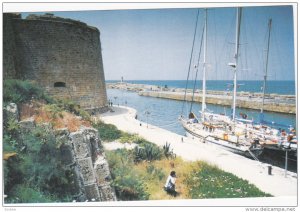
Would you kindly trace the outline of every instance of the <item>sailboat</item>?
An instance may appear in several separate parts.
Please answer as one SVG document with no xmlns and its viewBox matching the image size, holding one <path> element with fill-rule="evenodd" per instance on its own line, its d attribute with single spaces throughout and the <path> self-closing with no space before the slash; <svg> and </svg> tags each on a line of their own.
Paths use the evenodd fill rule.
<svg viewBox="0 0 300 212">
<path fill-rule="evenodd" d="M 290 127 L 289 131 L 291 132 L 288 134 L 283 130 L 280 132 L 278 129 L 277 132 L 274 136 L 270 137 L 273 141 L 273 143 L 268 143 L 265 145 L 266 149 L 270 149 L 280 151 L 286 151 L 288 148 L 293 154 L 297 159 L 297 142 L 296 133 L 294 129 Z M 264 119 L 264 102 L 265 98 L 266 88 L 268 69 L 269 50 L 270 46 L 270 37 L 271 33 L 272 19 L 269 19 L 268 26 L 268 33 L 267 50 L 265 68 L 264 78 L 262 90 L 263 95 L 262 98 L 262 104 L 260 114 L 260 122 L 261 126 L 267 126 L 264 124 L 276 125 L 281 126 L 280 124 L 274 123 L 269 122 Z M 276 129 L 270 127 L 268 128 L 272 130 L 273 130 L 275 133 Z"/>
<path fill-rule="evenodd" d="M 203 73 L 202 104 L 201 114 L 200 121 L 192 111 L 190 113 L 187 119 L 182 116 L 179 119 L 183 127 L 186 131 L 187 135 L 198 138 L 202 141 L 211 143 L 215 144 L 232 152 L 257 159 L 257 156 L 261 154 L 264 148 L 259 144 L 259 140 L 251 136 L 248 136 L 247 132 L 239 130 L 236 126 L 237 121 L 235 116 L 236 98 L 236 76 L 238 60 L 239 50 L 240 25 L 241 17 L 241 8 L 237 8 L 236 28 L 235 59 L 235 63 L 228 63 L 234 70 L 234 81 L 233 104 L 233 108 L 232 117 L 224 116 L 226 115 L 217 114 L 207 111 L 205 102 L 206 94 L 206 68 L 207 34 L 207 11 L 205 8 L 204 43 Z"/>
<path fill-rule="evenodd" d="M 282 125 L 277 123 L 266 121 L 264 118 L 264 106 L 266 90 L 267 79 L 268 71 L 268 64 L 270 44 L 271 30 L 272 23 L 272 19 L 269 19 L 268 24 L 268 36 L 266 54 L 266 60 L 265 62 L 262 91 L 262 103 L 260 114 L 260 119 L 258 124 L 253 123 L 249 125 L 245 125 L 245 120 L 240 120 L 244 123 L 237 126 L 254 134 L 259 138 L 261 143 L 265 145 L 265 149 L 281 150 L 286 151 L 286 149 L 290 149 L 290 151 L 294 151 L 296 156 L 297 148 L 297 141 L 294 128 L 290 128 L 290 133 L 289 134 L 284 130 L 281 131 L 275 128 L 270 126 L 284 126 Z"/>
</svg>

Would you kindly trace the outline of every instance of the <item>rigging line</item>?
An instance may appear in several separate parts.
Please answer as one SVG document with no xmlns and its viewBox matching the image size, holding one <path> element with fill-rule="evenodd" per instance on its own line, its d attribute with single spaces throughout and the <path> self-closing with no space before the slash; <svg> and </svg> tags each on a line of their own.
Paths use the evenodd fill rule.
<svg viewBox="0 0 300 212">
<path fill-rule="evenodd" d="M 218 70 L 217 56 L 217 40 L 215 35 L 214 38 L 214 57 L 215 69 L 216 73 L 215 71 L 217 78 L 216 77 L 217 81 L 219 79 Z M 216 19 L 215 9 L 214 11 L 213 9 L 213 17 L 212 15 L 213 19 L 214 33 L 216 36 L 217 34 Z"/>
<path fill-rule="evenodd" d="M 282 59 L 283 57 L 286 62 L 286 55 L 280 53 L 282 51 L 278 50 L 281 49 L 278 41 L 277 36 L 278 33 L 276 31 L 276 26 L 273 31 L 272 35 L 274 42 L 273 41 L 275 48 L 275 53 L 276 53 L 273 57 L 278 59 L 278 63 L 276 64 L 279 64 L 280 70 L 284 70 L 282 65 L 283 63 L 282 64 Z M 275 71 L 273 67 L 274 76 L 274 80 L 277 80 L 277 72 L 275 68 Z M 285 58 L 282 56 L 283 55 L 285 56 Z"/>
<path fill-rule="evenodd" d="M 227 46 L 227 41 L 229 41 L 229 39 L 231 31 L 229 30 L 228 30 L 222 45 L 221 50 L 217 56 L 217 58 L 216 63 L 219 64 L 221 60 L 223 54 L 224 54 L 225 51 L 225 55 L 226 57 L 227 55 L 226 61 L 230 60 L 229 59 L 230 51 L 228 47 Z M 232 15 L 232 20 L 231 20 L 229 29 L 233 28 L 234 21 L 236 16 Z M 223 70 L 221 73 L 221 79 L 224 79 L 228 75 L 224 76 L 225 72 Z M 227 50 L 226 53 L 225 50 L 226 50 Z M 223 61 L 222 64 L 224 63 L 225 64 Z"/>
<path fill-rule="evenodd" d="M 201 53 L 203 41 L 204 30 L 205 26 L 203 26 L 202 34 L 201 37 L 200 48 L 198 56 L 197 66 L 195 78 L 193 87 L 193 91 L 191 103 L 189 113 L 191 113 L 193 105 L 195 92 L 197 77 L 199 69 L 199 66 Z"/>
<path fill-rule="evenodd" d="M 243 48 L 244 52 L 245 57 L 244 55 L 245 60 L 244 58 L 244 62 L 243 66 L 242 66 L 246 74 L 247 75 L 243 75 L 247 77 L 249 76 L 249 72 L 248 68 L 249 70 L 248 61 L 248 36 L 247 36 L 248 34 L 246 21 L 244 18 L 243 22 L 244 20 L 244 36 L 245 44 Z"/>
<path fill-rule="evenodd" d="M 254 74 L 256 76 L 260 76 L 261 74 L 260 75 L 261 70 L 264 65 L 265 56 L 264 51 L 258 50 L 262 47 L 259 46 L 264 46 L 264 45 L 266 42 L 267 38 L 267 34 L 268 30 L 266 29 L 264 33 L 263 42 L 261 45 L 257 43 L 259 42 L 252 40 L 251 39 L 252 47 L 254 47 L 255 60 L 253 60 L 253 61 L 257 60 L 259 65 L 256 65 L 255 71 Z M 256 38 L 257 40 L 257 30 L 253 30 L 254 28 L 251 21 L 249 21 L 247 25 L 248 27 L 249 25 L 250 33 L 250 38 Z M 253 33 L 254 32 L 256 33 Z"/>
<path fill-rule="evenodd" d="M 198 22 L 199 12 L 200 10 L 199 9 L 197 10 L 196 23 L 194 32 L 193 41 L 191 53 L 189 64 L 189 67 L 187 77 L 186 83 L 184 96 L 184 100 L 183 100 L 185 104 L 186 100 L 186 96 L 188 83 L 190 72 L 191 64 L 193 55 L 195 40 L 197 29 Z M 181 116 L 182 115 L 183 115 L 184 104 L 182 106 Z"/>
</svg>

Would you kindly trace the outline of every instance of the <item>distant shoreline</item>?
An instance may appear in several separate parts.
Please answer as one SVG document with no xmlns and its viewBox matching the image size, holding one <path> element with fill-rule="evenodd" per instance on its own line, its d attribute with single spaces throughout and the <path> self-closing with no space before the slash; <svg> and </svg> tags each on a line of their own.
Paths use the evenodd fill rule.
<svg viewBox="0 0 300 212">
<path fill-rule="evenodd" d="M 169 99 L 178 100 L 183 100 L 192 101 L 192 97 L 195 102 L 202 102 L 202 90 L 196 90 L 194 98 L 192 94 L 192 89 L 188 89 L 185 97 L 185 88 L 175 88 L 164 86 L 153 85 L 145 84 L 135 84 L 124 82 L 118 82 L 116 83 L 106 83 L 106 87 L 109 89 L 117 89 L 136 92 L 142 96 L 148 96 L 152 97 Z M 265 101 L 264 110 L 274 112 L 292 114 L 296 114 L 296 100 L 295 95 L 269 94 L 265 94 Z M 250 92 L 240 91 L 237 95 L 237 107 L 259 110 L 261 109 L 262 93 L 256 92 Z M 206 104 L 209 104 L 231 106 L 232 102 L 232 96 L 230 91 L 207 90 Z"/>
<path fill-rule="evenodd" d="M 291 80 L 268 80 L 266 86 L 266 94 L 292 95 L 296 95 L 296 86 L 295 81 Z M 194 80 L 189 80 L 187 84 L 185 80 L 124 80 L 123 83 L 136 84 L 151 85 L 163 87 L 174 88 L 184 88 L 193 89 L 194 85 Z M 237 91 L 242 92 L 263 93 L 261 89 L 263 85 L 263 80 L 239 80 L 238 85 Z M 216 91 L 229 91 L 233 89 L 232 80 L 206 80 L 206 89 Z M 195 88 L 202 89 L 202 81 L 197 79 L 196 83 Z M 121 83 L 121 80 L 106 80 L 106 83 Z"/>
</svg>

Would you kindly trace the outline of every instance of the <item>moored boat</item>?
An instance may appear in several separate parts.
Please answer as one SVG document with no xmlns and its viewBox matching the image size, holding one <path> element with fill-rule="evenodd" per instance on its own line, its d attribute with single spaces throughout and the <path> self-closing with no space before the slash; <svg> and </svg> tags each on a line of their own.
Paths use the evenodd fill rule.
<svg viewBox="0 0 300 212">
<path fill-rule="evenodd" d="M 208 142 L 219 146 L 232 152 L 256 159 L 263 152 L 263 147 L 256 138 L 249 136 L 244 130 L 240 131 L 241 127 L 236 127 L 242 124 L 235 118 L 235 110 L 236 88 L 236 74 L 238 57 L 240 28 L 241 8 L 237 8 L 236 42 L 235 63 L 228 64 L 234 69 L 234 83 L 233 104 L 233 114 L 232 118 L 227 116 L 213 113 L 207 111 L 205 102 L 206 92 L 206 81 L 205 77 L 206 73 L 206 59 L 207 17 L 207 10 L 205 10 L 204 43 L 203 75 L 202 104 L 201 118 L 199 120 L 194 113 L 190 112 L 187 120 L 182 115 L 179 119 L 187 134 L 197 138 L 204 142 Z"/>
</svg>

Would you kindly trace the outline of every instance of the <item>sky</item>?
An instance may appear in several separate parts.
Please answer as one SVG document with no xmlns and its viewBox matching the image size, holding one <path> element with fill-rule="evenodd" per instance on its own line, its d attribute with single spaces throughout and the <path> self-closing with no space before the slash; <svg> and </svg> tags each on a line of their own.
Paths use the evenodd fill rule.
<svg viewBox="0 0 300 212">
<path fill-rule="evenodd" d="M 102 53 L 105 76 L 106 80 L 120 80 L 122 76 L 126 80 L 186 80 L 188 72 L 198 9 L 194 8 L 186 9 L 159 9 L 123 10 L 60 12 L 51 11 L 54 15 L 79 20 L 99 29 L 102 48 Z M 268 80 L 295 80 L 293 14 L 292 6 L 263 6 L 258 7 L 244 7 L 242 11 L 239 63 L 237 74 L 239 80 L 263 80 L 267 41 L 268 20 L 272 18 L 268 71 Z M 233 71 L 227 64 L 234 61 L 234 44 L 235 40 L 236 8 L 208 8 L 207 47 L 207 80 L 231 80 L 233 76 Z M 197 61 L 204 22 L 204 8 L 199 9 L 198 25 L 194 47 L 193 60 L 190 79 L 193 79 L 196 74 L 195 66 Z M 202 48 L 198 79 L 202 81 L 203 53 Z M 24 17 L 29 13 L 22 13 Z"/>
</svg>

